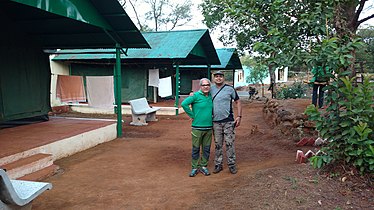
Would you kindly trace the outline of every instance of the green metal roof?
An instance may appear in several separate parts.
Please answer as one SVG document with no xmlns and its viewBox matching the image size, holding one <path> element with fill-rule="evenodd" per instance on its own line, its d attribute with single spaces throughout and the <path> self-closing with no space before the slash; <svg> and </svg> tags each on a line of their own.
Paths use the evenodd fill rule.
<svg viewBox="0 0 374 210">
<path fill-rule="evenodd" d="M 238 69 L 242 69 L 241 61 L 240 60 L 237 52 L 235 48 L 220 48 L 216 50 L 221 64 L 219 65 L 213 65 L 211 66 L 211 70 L 227 70 Z M 187 69 L 207 69 L 207 66 L 203 65 L 183 65 L 179 67 L 182 68 Z"/>
<path fill-rule="evenodd" d="M 122 59 L 126 62 L 154 62 L 154 60 L 162 61 L 163 60 L 172 60 L 181 64 L 221 64 L 207 29 L 202 29 L 200 30 L 187 30 L 175 31 L 153 32 L 144 32 L 142 34 L 150 45 L 152 49 L 129 49 L 127 53 L 129 56 L 122 55 Z M 115 49 L 85 49 L 83 50 L 63 50 L 59 51 L 57 56 L 52 60 L 57 61 L 97 60 L 115 59 Z"/>
<path fill-rule="evenodd" d="M 38 41 L 45 49 L 83 48 L 114 47 L 115 43 L 119 43 L 123 48 L 149 48 L 149 45 L 121 6 L 117 0 L 36 0 L 0 0 L 0 17 L 7 19 L 8 24 L 17 28 L 21 32 L 26 34 L 34 40 Z"/>
</svg>

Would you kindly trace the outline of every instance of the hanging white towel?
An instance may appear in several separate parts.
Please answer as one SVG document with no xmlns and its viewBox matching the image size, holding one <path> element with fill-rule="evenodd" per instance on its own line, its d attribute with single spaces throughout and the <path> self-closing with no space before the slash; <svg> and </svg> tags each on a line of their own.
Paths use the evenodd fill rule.
<svg viewBox="0 0 374 210">
<path fill-rule="evenodd" d="M 87 76 L 86 79 L 87 89 L 87 93 L 88 105 L 92 107 L 106 109 L 113 109 L 114 99 L 114 93 L 113 76 Z"/>
<path fill-rule="evenodd" d="M 159 69 L 149 69 L 149 77 L 148 86 L 158 87 L 159 83 Z"/>
<path fill-rule="evenodd" d="M 159 81 L 158 95 L 161 97 L 167 97 L 172 95 L 172 86 L 171 77 L 167 77 L 165 78 L 161 78 Z"/>
</svg>

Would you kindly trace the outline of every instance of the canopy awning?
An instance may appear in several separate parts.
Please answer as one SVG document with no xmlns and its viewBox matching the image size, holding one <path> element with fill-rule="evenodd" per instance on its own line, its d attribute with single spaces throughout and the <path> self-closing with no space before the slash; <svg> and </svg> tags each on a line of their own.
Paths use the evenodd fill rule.
<svg viewBox="0 0 374 210">
<path fill-rule="evenodd" d="M 7 23 L 21 32 L 26 34 L 33 40 L 39 43 L 44 49 L 89 48 L 97 48 L 114 47 L 117 42 L 124 48 L 148 48 L 150 47 L 146 41 L 117 0 L 40 0 L 36 1 L 26 0 L 0 0 L 0 18 L 5 18 Z"/>
<path fill-rule="evenodd" d="M 221 65 L 212 65 L 210 69 L 213 70 L 225 70 L 242 69 L 242 67 L 240 59 L 236 49 L 234 48 L 218 48 L 220 49 L 216 49 Z M 206 69 L 207 67 L 208 66 L 200 65 L 181 65 L 180 68 L 183 69 Z"/>
<path fill-rule="evenodd" d="M 188 30 L 174 31 L 152 32 L 144 32 L 142 34 L 150 45 L 152 49 L 128 49 L 128 56 L 121 55 L 124 63 L 150 63 L 164 62 L 194 65 L 219 65 L 220 63 L 219 59 L 207 29 L 202 29 L 200 30 Z M 110 60 L 114 60 L 114 54 L 113 56 L 114 49 L 84 49 L 80 50 L 59 50 L 57 56 L 53 58 L 53 61 L 69 61 L 76 62 L 81 61 L 85 62 Z"/>
</svg>

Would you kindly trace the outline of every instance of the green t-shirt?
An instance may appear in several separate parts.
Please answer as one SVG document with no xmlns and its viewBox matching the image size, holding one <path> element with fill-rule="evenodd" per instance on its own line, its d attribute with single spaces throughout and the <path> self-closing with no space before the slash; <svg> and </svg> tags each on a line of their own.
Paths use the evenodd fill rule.
<svg viewBox="0 0 374 210">
<path fill-rule="evenodd" d="M 212 115 L 213 105 L 212 98 L 210 92 L 206 97 L 200 89 L 197 93 L 196 91 L 193 96 L 190 96 L 185 99 L 181 104 L 182 108 L 183 108 L 187 115 L 193 119 L 192 123 L 192 127 L 198 129 L 205 129 L 212 128 L 213 125 L 212 120 Z M 191 105 L 192 109 L 191 110 L 189 105 Z"/>
<path fill-rule="evenodd" d="M 312 70 L 313 75 L 314 75 L 312 79 L 311 78 L 311 82 L 328 82 L 329 80 L 329 76 L 326 74 L 330 73 L 329 67 L 325 67 L 325 70 L 320 66 L 316 67 L 315 66 Z"/>
</svg>

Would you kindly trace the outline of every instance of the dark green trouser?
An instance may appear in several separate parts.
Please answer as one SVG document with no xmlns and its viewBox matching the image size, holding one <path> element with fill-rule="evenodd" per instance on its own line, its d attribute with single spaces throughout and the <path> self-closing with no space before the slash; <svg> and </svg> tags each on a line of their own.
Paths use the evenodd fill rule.
<svg viewBox="0 0 374 210">
<path fill-rule="evenodd" d="M 211 143 L 212 139 L 212 129 L 206 130 L 200 130 L 192 129 L 192 133 L 191 131 L 192 137 L 192 168 L 194 169 L 207 166 L 209 160 Z M 200 157 L 200 146 L 202 149 L 202 154 L 200 159 Z"/>
</svg>

